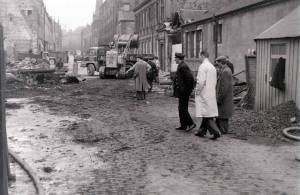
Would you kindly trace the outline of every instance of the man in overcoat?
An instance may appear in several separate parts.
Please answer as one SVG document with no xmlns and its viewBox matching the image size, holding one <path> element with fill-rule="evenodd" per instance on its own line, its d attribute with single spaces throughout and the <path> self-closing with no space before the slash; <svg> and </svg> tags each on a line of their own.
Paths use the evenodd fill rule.
<svg viewBox="0 0 300 195">
<path fill-rule="evenodd" d="M 125 73 L 127 73 L 132 70 L 134 70 L 134 72 L 133 76 L 135 80 L 135 84 L 136 94 L 138 100 L 144 100 L 146 97 L 146 92 L 148 89 L 149 85 L 147 81 L 147 70 L 148 72 L 151 68 L 151 66 L 147 63 L 145 62 L 141 56 L 137 56 L 137 62 Z"/>
<path fill-rule="evenodd" d="M 197 83 L 195 91 L 196 116 L 199 122 L 199 131 L 195 135 L 202 137 L 206 134 L 208 129 L 213 136 L 211 139 L 216 140 L 221 135 L 219 130 L 214 119 L 218 116 L 218 111 L 216 97 L 216 91 L 217 75 L 216 68 L 210 63 L 208 58 L 209 56 L 208 52 L 202 50 L 201 55 L 201 59 L 202 63 L 200 65 L 198 69 L 197 79 Z M 206 128 L 200 129 L 202 122 L 204 122 Z"/>
<path fill-rule="evenodd" d="M 194 87 L 194 78 L 192 73 L 190 69 L 186 63 L 184 61 L 184 55 L 181 53 L 175 53 L 175 60 L 178 65 L 175 78 L 174 85 L 174 93 L 179 99 L 179 104 L 178 108 L 180 121 L 180 127 L 176 128 L 178 130 L 184 130 L 189 131 L 196 127 L 196 125 L 192 119 L 189 113 L 188 109 L 189 99 Z"/>
<path fill-rule="evenodd" d="M 216 92 L 217 96 L 217 101 L 219 116 L 218 116 L 216 121 L 219 128 L 222 133 L 224 134 L 228 133 L 229 124 L 229 120 L 232 116 L 233 112 L 233 91 L 232 76 L 232 72 L 230 68 L 227 64 L 227 60 L 225 56 L 221 56 L 216 59 L 216 64 L 217 72 L 218 72 Z"/>
</svg>

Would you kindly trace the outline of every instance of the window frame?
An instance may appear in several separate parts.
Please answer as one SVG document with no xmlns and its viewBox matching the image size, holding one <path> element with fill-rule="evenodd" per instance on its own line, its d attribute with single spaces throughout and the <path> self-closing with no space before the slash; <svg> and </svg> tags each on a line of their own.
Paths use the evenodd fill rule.
<svg viewBox="0 0 300 195">
<path fill-rule="evenodd" d="M 277 59 L 277 60 L 281 57 L 285 59 L 285 68 L 287 63 L 288 57 L 287 59 L 288 55 L 288 42 L 284 41 L 277 41 L 275 42 L 271 42 L 269 46 L 270 61 L 269 65 L 269 69 L 267 73 L 268 77 L 268 79 L 269 83 L 272 79 L 272 76 L 274 71 L 274 67 L 275 69 L 273 62 L 272 64 L 273 59 Z M 284 45 L 285 47 L 285 54 L 272 54 L 272 46 L 276 46 L 277 45 Z M 285 78 L 284 82 L 286 83 L 286 76 L 285 74 Z M 286 75 L 286 72 L 285 73 Z"/>
<path fill-rule="evenodd" d="M 223 40 L 223 23 L 222 21 L 218 21 L 217 26 L 215 22 L 213 25 L 213 39 L 215 43 L 216 41 L 218 45 L 221 44 L 222 44 Z"/>
<path fill-rule="evenodd" d="M 165 0 L 160 0 L 160 21 L 162 22 L 165 18 Z"/>
<path fill-rule="evenodd" d="M 200 59 L 200 54 L 203 48 L 203 32 L 202 28 L 198 28 L 196 29 L 185 31 L 184 35 L 185 45 L 185 53 L 188 58 L 195 59 Z"/>
</svg>

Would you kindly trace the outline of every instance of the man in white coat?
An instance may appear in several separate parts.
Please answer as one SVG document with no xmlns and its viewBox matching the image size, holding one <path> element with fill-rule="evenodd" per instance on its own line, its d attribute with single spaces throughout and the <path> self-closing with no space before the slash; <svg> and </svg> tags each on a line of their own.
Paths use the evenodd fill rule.
<svg viewBox="0 0 300 195">
<path fill-rule="evenodd" d="M 218 116 L 218 110 L 216 97 L 216 93 L 217 73 L 215 67 L 210 63 L 208 59 L 209 55 L 207 51 L 202 51 L 200 55 L 201 55 L 201 60 L 202 62 L 198 69 L 197 79 L 197 83 L 195 91 L 196 118 L 198 122 L 199 127 L 199 131 L 195 135 L 200 137 L 204 137 L 208 129 L 211 135 L 213 135 L 212 140 L 216 140 L 221 135 L 219 130 L 214 119 Z M 200 127 L 204 127 L 203 130 Z"/>
</svg>

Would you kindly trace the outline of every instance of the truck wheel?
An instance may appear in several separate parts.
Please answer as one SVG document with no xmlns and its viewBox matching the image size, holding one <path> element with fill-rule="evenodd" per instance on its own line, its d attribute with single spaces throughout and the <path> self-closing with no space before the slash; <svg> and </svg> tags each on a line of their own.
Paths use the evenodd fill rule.
<svg viewBox="0 0 300 195">
<path fill-rule="evenodd" d="M 87 72 L 88 76 L 93 76 L 95 72 L 95 68 L 93 64 L 89 64 L 87 67 Z"/>
<path fill-rule="evenodd" d="M 105 79 L 105 67 L 104 66 L 100 66 L 99 71 L 99 78 L 101 79 Z"/>
<path fill-rule="evenodd" d="M 116 73 L 116 78 L 119 79 L 125 79 L 126 77 L 126 71 L 125 67 L 121 67 L 117 74 Z"/>
<path fill-rule="evenodd" d="M 105 74 L 103 72 L 99 72 L 99 78 L 101 79 L 105 79 Z"/>
</svg>

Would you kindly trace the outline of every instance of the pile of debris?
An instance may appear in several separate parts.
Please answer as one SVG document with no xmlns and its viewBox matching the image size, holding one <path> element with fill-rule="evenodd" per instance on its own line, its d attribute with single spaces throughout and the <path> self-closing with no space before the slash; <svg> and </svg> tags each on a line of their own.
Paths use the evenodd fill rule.
<svg viewBox="0 0 300 195">
<path fill-rule="evenodd" d="M 296 104 L 292 101 L 289 102 L 281 104 L 269 110 L 265 111 L 258 112 L 241 108 L 236 108 L 234 115 L 232 118 L 231 127 L 232 132 L 231 133 L 242 139 L 247 139 L 247 136 L 255 136 L 271 138 L 275 140 L 282 140 L 283 136 L 282 135 L 282 131 L 283 129 L 291 126 L 296 125 L 297 121 L 294 120 L 297 114 Z"/>
<path fill-rule="evenodd" d="M 50 69 L 50 65 L 46 60 L 42 59 L 39 59 L 27 57 L 23 60 L 18 62 L 12 63 L 7 64 L 7 72 L 14 72 L 24 70 L 45 70 Z"/>
<path fill-rule="evenodd" d="M 78 83 L 84 80 L 72 74 L 67 74 L 68 68 L 64 66 L 56 69 L 55 64 L 51 65 L 47 60 L 43 59 L 39 59 L 27 57 L 23 60 L 18 62 L 12 63 L 7 64 L 7 68 L 6 69 L 7 75 L 11 76 L 11 74 L 15 76 L 15 80 L 13 81 L 24 82 L 26 85 L 31 86 L 43 84 L 56 84 L 63 83 L 61 84 L 74 83 Z"/>
</svg>

